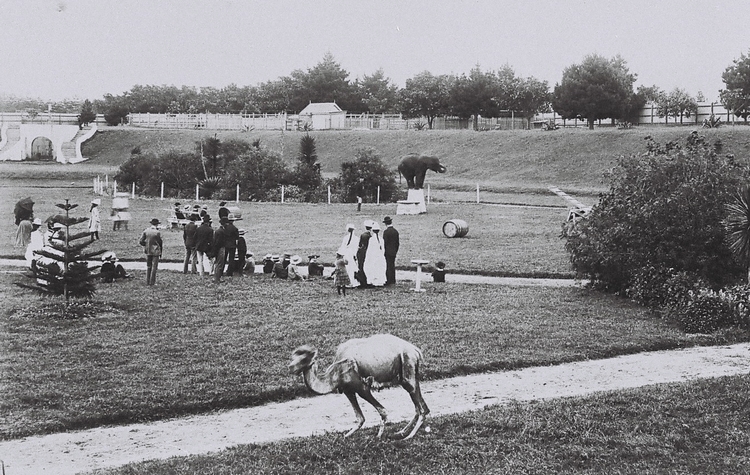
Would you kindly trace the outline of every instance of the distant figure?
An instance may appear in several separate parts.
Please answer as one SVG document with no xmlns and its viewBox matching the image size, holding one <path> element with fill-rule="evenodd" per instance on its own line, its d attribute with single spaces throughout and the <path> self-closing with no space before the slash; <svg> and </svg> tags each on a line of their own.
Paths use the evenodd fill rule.
<svg viewBox="0 0 750 475">
<path fill-rule="evenodd" d="M 100 208 L 101 200 L 102 199 L 98 198 L 91 201 L 90 214 L 89 227 L 89 231 L 91 236 L 91 240 L 99 240 L 99 233 L 101 230 L 101 225 Z"/>
<path fill-rule="evenodd" d="M 296 255 L 290 257 L 290 263 L 287 267 L 287 271 L 288 279 L 291 280 L 297 281 L 301 280 L 305 280 L 305 276 L 301 273 L 298 266 L 302 260 L 300 256 Z"/>
<path fill-rule="evenodd" d="M 153 218 L 150 222 L 151 226 L 143 231 L 139 244 L 144 247 L 144 252 L 147 257 L 147 285 L 155 285 L 158 264 L 163 251 L 163 243 L 158 226 L 160 222 L 157 218 Z"/>
<path fill-rule="evenodd" d="M 358 283 L 355 278 L 355 273 L 357 270 L 357 262 L 356 257 L 359 245 L 359 237 L 354 235 L 355 228 L 354 224 L 348 223 L 346 229 L 346 233 L 343 238 L 339 249 L 342 253 L 343 257 L 347 260 L 347 270 L 349 275 L 350 287 L 356 287 Z"/>
<path fill-rule="evenodd" d="M 362 202 L 362 198 L 361 196 L 357 196 L 357 212 L 360 212 L 361 210 Z"/>
<path fill-rule="evenodd" d="M 115 253 L 110 251 L 103 254 L 101 260 L 102 258 L 103 263 L 100 269 L 100 275 L 103 283 L 111 283 L 118 279 L 131 277 L 129 276 L 121 264 L 117 264 L 118 259 Z"/>
<path fill-rule="evenodd" d="M 245 229 L 238 229 L 238 237 L 237 242 L 235 264 L 235 268 L 239 276 L 243 276 L 244 275 L 246 259 L 247 255 L 247 246 L 246 241 L 244 237 L 246 233 Z"/>
<path fill-rule="evenodd" d="M 255 261 L 253 252 L 248 251 L 246 254 L 245 265 L 244 270 L 247 274 L 252 276 L 255 272 L 256 263 Z"/>
<path fill-rule="evenodd" d="M 358 268 L 356 278 L 358 280 L 360 288 L 368 288 L 368 282 L 364 267 L 369 243 L 372 236 L 372 221 L 368 220 L 363 223 L 365 230 L 360 236 L 356 257 Z"/>
<path fill-rule="evenodd" d="M 319 255 L 309 255 L 308 258 L 308 276 L 323 276 L 324 266 L 318 262 Z"/>
<path fill-rule="evenodd" d="M 19 221 L 16 236 L 15 247 L 19 247 L 23 249 L 24 253 L 31 240 L 31 234 L 33 230 L 33 227 L 31 219 L 23 219 Z"/>
<path fill-rule="evenodd" d="M 335 266 L 333 274 L 334 280 L 334 285 L 339 295 L 346 296 L 346 288 L 351 286 L 351 282 L 349 277 L 349 273 L 347 267 L 348 261 L 344 254 L 345 250 L 340 248 L 336 255 L 334 266 Z"/>
<path fill-rule="evenodd" d="M 180 209 L 181 203 L 177 202 L 174 205 L 174 210 L 175 218 L 179 220 L 181 220 L 186 219 L 186 218 L 181 208 Z"/>
<path fill-rule="evenodd" d="M 392 219 L 390 216 L 386 216 L 382 222 L 386 225 L 386 229 L 383 232 L 382 236 L 384 244 L 384 251 L 386 263 L 386 280 L 385 285 L 387 286 L 396 284 L 396 273 L 395 262 L 399 247 L 399 234 L 392 224 Z"/>
<path fill-rule="evenodd" d="M 197 254 L 196 245 L 197 241 L 196 236 L 198 228 L 196 222 L 198 215 L 196 214 L 191 214 L 188 222 L 183 229 L 183 238 L 185 249 L 185 255 L 183 265 L 183 273 L 187 275 L 189 266 L 191 263 L 191 270 L 192 274 L 197 274 Z"/>
<path fill-rule="evenodd" d="M 229 209 L 225 206 L 228 204 L 224 201 L 221 201 L 219 205 L 218 213 L 219 219 L 228 217 L 230 213 Z"/>
<path fill-rule="evenodd" d="M 213 244 L 214 231 L 211 225 L 211 218 L 206 214 L 202 219 L 201 225 L 197 227 L 195 235 L 195 241 L 196 257 L 198 264 L 199 275 L 202 276 L 206 273 L 210 275 L 212 262 L 209 257 Z"/>
<path fill-rule="evenodd" d="M 441 283 L 445 283 L 445 263 L 441 261 L 438 261 L 434 270 L 431 274 L 434 282 Z"/>
<path fill-rule="evenodd" d="M 29 244 L 27 245 L 25 257 L 30 268 L 32 262 L 36 256 L 34 252 L 41 249 L 45 246 L 45 232 L 41 225 L 41 220 L 36 217 L 32 223 L 32 231 Z"/>
<path fill-rule="evenodd" d="M 282 279 L 288 279 L 288 272 L 287 268 L 282 260 L 278 256 L 274 256 L 274 264 L 272 273 L 272 277 Z"/>
<path fill-rule="evenodd" d="M 266 274 L 270 274 L 272 273 L 274 268 L 275 262 L 273 259 L 273 255 L 271 254 L 266 254 L 262 262 L 263 268 L 263 273 Z"/>
<path fill-rule="evenodd" d="M 385 285 L 386 279 L 386 261 L 384 251 L 384 245 L 382 237 L 380 234 L 380 224 L 374 223 L 372 227 L 372 236 L 369 241 L 363 268 L 366 275 L 368 285 L 372 287 L 381 287 Z"/>
</svg>

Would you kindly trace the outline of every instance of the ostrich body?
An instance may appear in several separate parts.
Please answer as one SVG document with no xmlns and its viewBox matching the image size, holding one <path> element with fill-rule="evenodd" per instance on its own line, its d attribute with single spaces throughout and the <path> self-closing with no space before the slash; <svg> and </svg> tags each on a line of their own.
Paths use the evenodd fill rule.
<svg viewBox="0 0 750 475">
<path fill-rule="evenodd" d="M 415 416 L 404 428 L 397 432 L 404 440 L 412 438 L 416 433 L 430 412 L 422 396 L 419 385 L 419 369 L 422 359 L 422 353 L 416 346 L 398 337 L 387 334 L 380 334 L 365 338 L 349 340 L 338 346 L 334 361 L 321 375 L 317 369 L 317 350 L 307 345 L 297 348 L 293 353 L 289 368 L 296 374 L 302 373 L 305 383 L 309 389 L 318 394 L 337 392 L 345 394 L 354 409 L 358 424 L 344 435 L 348 437 L 361 428 L 365 420 L 357 399 L 357 394 L 376 408 L 381 417 L 381 421 L 377 437 L 381 437 L 384 431 L 387 418 L 387 411 L 373 396 L 371 390 L 391 386 L 400 385 L 408 392 L 415 407 Z"/>
</svg>

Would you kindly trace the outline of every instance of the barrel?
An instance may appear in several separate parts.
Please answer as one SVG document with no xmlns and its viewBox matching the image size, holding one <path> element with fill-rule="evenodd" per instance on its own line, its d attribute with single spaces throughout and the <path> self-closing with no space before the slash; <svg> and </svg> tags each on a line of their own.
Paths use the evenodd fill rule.
<svg viewBox="0 0 750 475">
<path fill-rule="evenodd" d="M 452 219 L 444 223 L 442 230 L 444 235 L 449 238 L 460 237 L 464 236 L 469 232 L 469 228 L 466 222 L 462 220 L 458 219 Z"/>
</svg>

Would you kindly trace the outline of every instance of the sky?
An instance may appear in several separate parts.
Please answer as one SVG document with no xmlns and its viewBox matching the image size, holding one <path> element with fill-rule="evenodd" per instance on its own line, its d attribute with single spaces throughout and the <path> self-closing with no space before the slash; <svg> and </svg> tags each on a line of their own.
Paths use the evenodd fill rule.
<svg viewBox="0 0 750 475">
<path fill-rule="evenodd" d="M 724 87 L 720 74 L 737 59 L 750 51 L 750 42 L 744 41 L 750 17 L 750 2 L 739 0 L 510 0 L 149 0 L 0 0 L 0 93 L 55 101 L 65 99 L 99 99 L 105 94 L 120 95 L 136 85 L 209 86 L 219 88 L 232 84 L 252 86 L 316 66 L 329 52 L 353 81 L 381 69 L 392 82 L 402 88 L 406 80 L 425 70 L 435 74 L 463 74 L 478 66 L 484 71 L 496 70 L 508 64 L 518 76 L 548 81 L 551 90 L 561 81 L 564 68 L 581 63 L 589 53 L 611 58 L 619 54 L 637 76 L 636 87 L 655 85 L 668 92 L 678 87 L 695 96 L 700 90 L 708 100 L 718 100 L 718 91 Z"/>
</svg>

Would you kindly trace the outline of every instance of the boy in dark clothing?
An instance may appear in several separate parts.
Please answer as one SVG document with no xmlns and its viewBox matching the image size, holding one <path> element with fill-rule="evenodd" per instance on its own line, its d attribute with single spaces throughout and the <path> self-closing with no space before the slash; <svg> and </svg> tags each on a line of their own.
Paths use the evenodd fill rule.
<svg viewBox="0 0 750 475">
<path fill-rule="evenodd" d="M 238 232 L 237 246 L 236 249 L 237 254 L 235 262 L 235 268 L 239 276 L 243 276 L 244 274 L 246 260 L 247 248 L 246 242 L 244 236 L 247 232 L 243 229 L 239 229 Z"/>
<path fill-rule="evenodd" d="M 445 264 L 441 261 L 437 261 L 435 270 L 431 274 L 434 282 L 445 283 Z"/>
<path fill-rule="evenodd" d="M 222 222 L 227 234 L 225 240 L 225 248 L 226 254 L 225 259 L 227 266 L 226 276 L 232 276 L 235 269 L 235 261 L 237 246 L 237 242 L 239 238 L 239 231 L 234 224 L 234 216 L 230 213 L 227 218 L 223 218 Z"/>
</svg>

